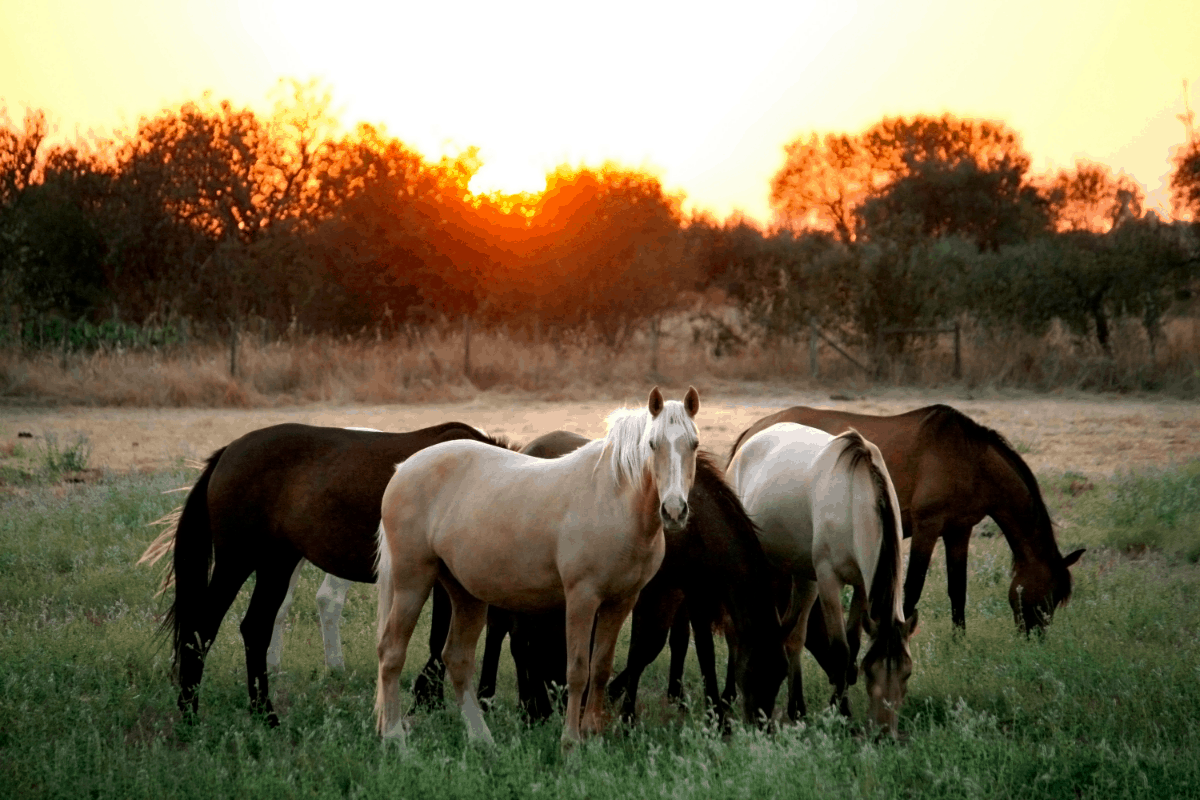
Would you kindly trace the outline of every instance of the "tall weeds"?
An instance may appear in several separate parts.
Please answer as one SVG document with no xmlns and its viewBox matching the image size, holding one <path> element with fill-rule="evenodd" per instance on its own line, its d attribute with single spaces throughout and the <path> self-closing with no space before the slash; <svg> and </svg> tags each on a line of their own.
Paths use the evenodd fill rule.
<svg viewBox="0 0 1200 800">
<path fill-rule="evenodd" d="M 718 357 L 706 337 L 694 335 L 689 319 L 664 324 L 656 360 L 649 336 L 633 335 L 617 350 L 584 337 L 549 337 L 537 342 L 499 330 L 471 333 L 469 365 L 462 331 L 456 328 L 393 338 L 294 337 L 274 342 L 246 336 L 238 348 L 236 377 L 230 375 L 228 343 L 202 342 L 160 350 L 102 350 L 94 353 L 0 351 L 0 396 L 24 401 L 143 407 L 256 407 L 325 402 L 395 403 L 464 400 L 484 391 L 519 393 L 551 400 L 622 396 L 649 383 L 723 385 L 735 391 L 747 382 L 863 389 L 873 384 L 932 386 L 960 383 L 968 388 L 1076 389 L 1094 391 L 1156 391 L 1184 397 L 1200 396 L 1200 321 L 1189 318 L 1172 320 L 1152 354 L 1138 325 L 1116 326 L 1113 357 L 1102 355 L 1057 327 L 1041 336 L 964 327 L 962 339 L 962 378 L 955 381 L 953 343 L 949 336 L 911 341 L 900 355 L 881 360 L 851 343 L 845 347 L 863 366 L 853 364 L 822 341 L 818 348 L 818 377 L 812 377 L 808 336 L 753 342 Z"/>
</svg>

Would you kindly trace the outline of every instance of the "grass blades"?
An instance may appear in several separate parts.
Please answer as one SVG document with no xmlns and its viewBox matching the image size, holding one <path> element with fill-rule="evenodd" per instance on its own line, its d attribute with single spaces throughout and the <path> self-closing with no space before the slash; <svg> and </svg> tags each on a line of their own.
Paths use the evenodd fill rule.
<svg viewBox="0 0 1200 800">
<path fill-rule="evenodd" d="M 901 717 L 901 742 L 875 742 L 823 708 L 830 687 L 806 655 L 807 698 L 813 713 L 803 724 L 764 732 L 739 726 L 724 738 L 699 708 L 679 710 L 665 704 L 666 656 L 649 668 L 640 691 L 642 721 L 633 727 L 618 725 L 564 759 L 559 750 L 560 718 L 531 728 L 517 712 L 511 660 L 502 658 L 498 704 L 487 716 L 498 745 L 490 750 L 467 745 L 463 724 L 453 708 L 413 713 L 407 753 L 383 746 L 373 729 L 375 607 L 372 586 L 353 586 L 343 622 L 347 672 L 326 673 L 313 597 L 321 576 L 311 568 L 302 574 L 284 642 L 284 674 L 272 676 L 271 693 L 283 725 L 271 730 L 248 713 L 243 649 L 236 627 L 248 599 L 248 585 L 224 623 L 207 663 L 198 725 L 180 725 L 167 650 L 157 633 L 163 601 L 154 599 L 160 572 L 134 563 L 158 529 L 148 525 L 180 502 L 179 494 L 162 494 L 195 478 L 188 470 L 133 477 L 107 475 L 95 484 L 40 483 L 0 497 L 0 793 L 5 797 L 238 797 L 259 796 L 450 797 L 1019 797 L 1023 798 L 1189 796 L 1200 783 L 1200 721 L 1200 567 L 1154 544 L 1132 551 L 1113 532 L 1135 530 L 1142 520 L 1168 520 L 1172 536 L 1189 530 L 1197 466 L 1193 464 L 1157 472 L 1123 476 L 1082 489 L 1075 475 L 1040 476 L 1064 552 L 1085 545 L 1089 550 L 1075 570 L 1075 595 L 1044 636 L 1024 637 L 1014 631 L 1007 599 L 1010 554 L 1002 536 L 972 537 L 966 635 L 952 632 L 942 558 L 935 557 L 921 605 L 922 627 L 912 641 L 915 669 Z M 415 636 L 403 682 L 410 682 L 426 656 L 428 610 Z M 851 691 L 857 721 L 867 705 L 860 681 Z M 686 674 L 689 697 L 701 697 L 693 658 Z M 628 639 L 621 640 L 617 664 L 622 667 Z"/>
</svg>

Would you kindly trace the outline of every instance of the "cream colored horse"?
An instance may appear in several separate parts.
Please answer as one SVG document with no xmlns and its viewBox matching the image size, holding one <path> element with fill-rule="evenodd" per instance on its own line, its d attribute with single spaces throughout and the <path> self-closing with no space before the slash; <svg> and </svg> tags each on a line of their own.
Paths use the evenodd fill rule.
<svg viewBox="0 0 1200 800">
<path fill-rule="evenodd" d="M 847 685 L 855 678 L 860 623 L 874 640 L 863 661 L 872 722 L 895 735 L 897 714 L 913 664 L 907 642 L 916 625 L 916 614 L 905 621 L 901 603 L 900 513 L 896 493 L 878 448 L 852 429 L 838 436 L 794 423 L 778 423 L 750 437 L 735 454 L 726 476 L 759 530 L 760 541 L 771 565 L 793 579 L 792 607 L 785 622 L 792 632 L 786 647 L 789 659 L 789 714 L 793 719 L 805 713 L 800 667 L 809 615 L 818 596 L 831 642 L 833 668 L 829 677 L 835 687 L 834 702 L 842 705 Z M 840 592 L 843 586 L 853 586 L 849 626 L 844 619 Z"/>
<path fill-rule="evenodd" d="M 415 623 L 435 581 L 440 581 L 452 599 L 452 622 L 443 657 L 472 740 L 493 741 L 479 709 L 472 680 L 476 645 L 489 605 L 530 613 L 566 606 L 568 698 L 563 742 L 565 747 L 603 728 L 603 704 L 618 632 L 644 586 L 657 571 L 664 555 L 664 526 L 673 531 L 685 527 L 699 436 L 693 419 L 699 408 L 699 394 L 690 387 L 683 401 L 666 401 L 655 387 L 644 410 L 620 410 L 610 415 L 608 435 L 558 459 L 546 460 L 498 449 L 451 443 L 426 448 L 400 465 L 383 495 L 379 550 L 379 665 L 376 708 L 378 727 L 384 737 L 404 741 L 398 683 Z M 580 711 L 586 687 L 587 707 Z"/>
</svg>

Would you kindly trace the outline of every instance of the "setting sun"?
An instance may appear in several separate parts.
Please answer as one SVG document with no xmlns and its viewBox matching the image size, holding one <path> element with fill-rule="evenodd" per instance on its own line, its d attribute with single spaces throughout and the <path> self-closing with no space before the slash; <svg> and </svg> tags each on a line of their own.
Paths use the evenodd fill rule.
<svg viewBox="0 0 1200 800">
<path fill-rule="evenodd" d="M 535 194 L 544 191 L 546 187 L 545 173 L 532 165 L 498 159 L 494 161 L 484 160 L 482 166 L 473 176 L 469 184 L 469 189 L 475 194 L 486 194 L 499 193 L 505 195 L 513 195 L 525 193 Z"/>
</svg>

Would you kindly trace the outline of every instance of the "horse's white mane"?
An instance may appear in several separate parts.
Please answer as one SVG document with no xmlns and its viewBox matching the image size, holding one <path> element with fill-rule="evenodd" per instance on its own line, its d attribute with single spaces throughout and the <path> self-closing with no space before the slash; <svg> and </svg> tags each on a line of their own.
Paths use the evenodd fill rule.
<svg viewBox="0 0 1200 800">
<path fill-rule="evenodd" d="M 657 417 L 651 418 L 648 407 L 615 409 L 606 419 L 605 449 L 611 450 L 611 462 L 613 470 L 613 479 L 617 482 L 635 484 L 641 480 L 645 465 L 651 454 L 650 442 L 660 436 L 665 428 L 677 424 L 684 426 L 693 440 L 698 440 L 695 424 L 680 401 L 667 401 Z"/>
</svg>

